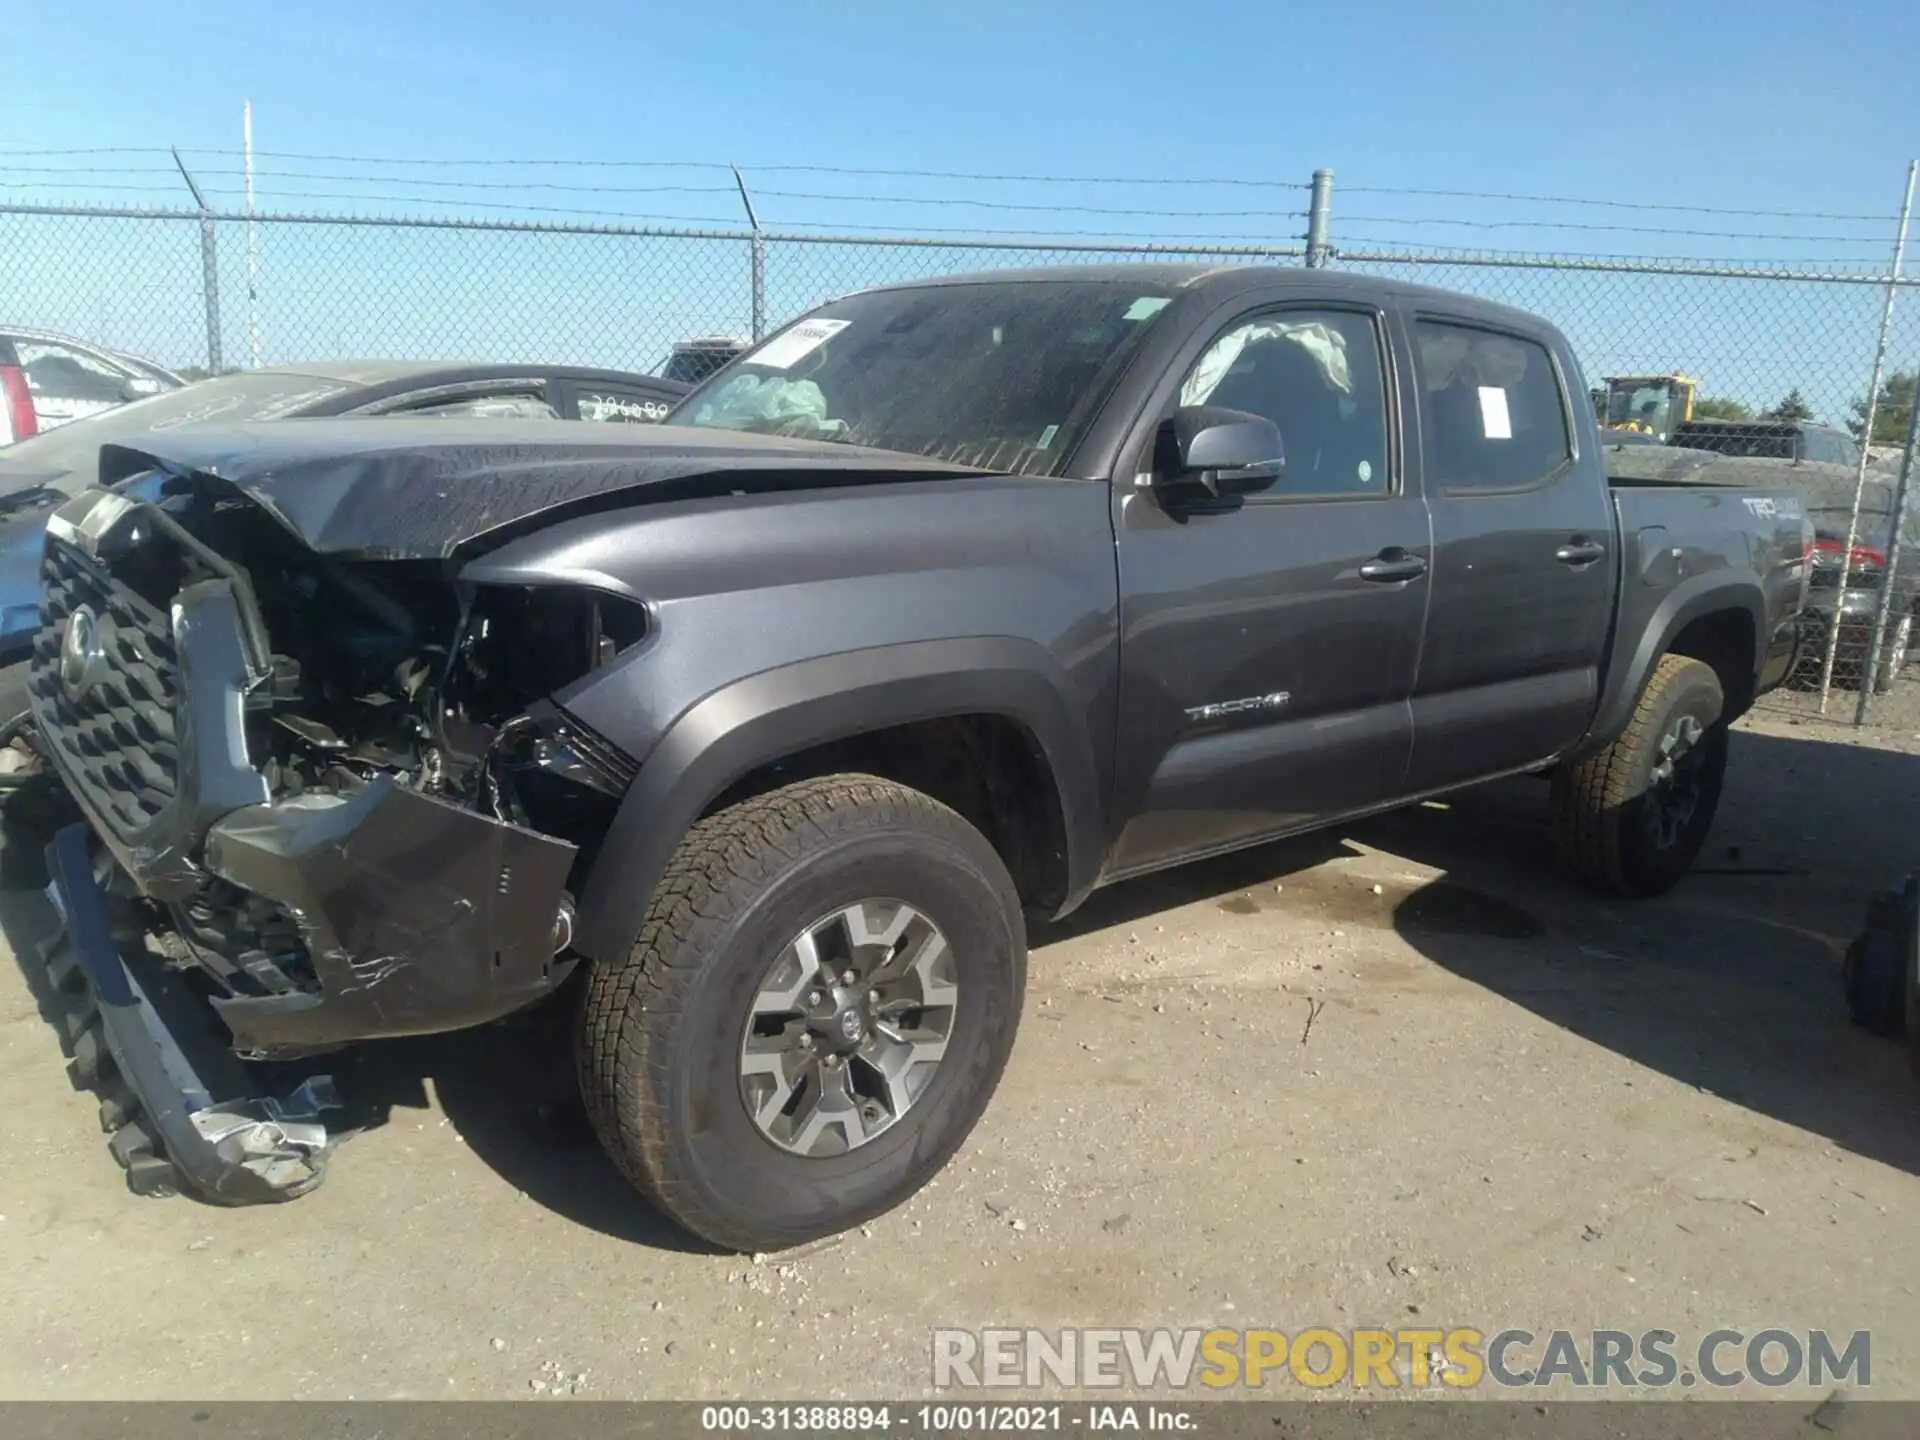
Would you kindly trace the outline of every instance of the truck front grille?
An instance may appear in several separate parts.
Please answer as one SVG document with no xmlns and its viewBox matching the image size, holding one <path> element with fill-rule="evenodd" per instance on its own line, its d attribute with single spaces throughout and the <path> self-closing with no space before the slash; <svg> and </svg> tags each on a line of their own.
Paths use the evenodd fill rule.
<svg viewBox="0 0 1920 1440">
<path fill-rule="evenodd" d="M 175 795 L 178 763 L 176 708 L 179 692 L 179 668 L 170 618 L 75 547 L 49 537 L 43 569 L 42 624 L 35 641 L 30 685 L 42 739 L 55 753 L 65 778 L 80 791 L 90 810 L 127 839 L 164 811 Z M 83 607 L 90 612 L 102 657 L 77 689 L 62 678 L 62 650 L 73 614 Z"/>
</svg>

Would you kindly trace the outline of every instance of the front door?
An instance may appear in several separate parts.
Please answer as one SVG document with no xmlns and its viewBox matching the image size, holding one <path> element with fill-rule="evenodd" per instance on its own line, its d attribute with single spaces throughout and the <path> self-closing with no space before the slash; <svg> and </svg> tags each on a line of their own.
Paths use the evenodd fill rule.
<svg viewBox="0 0 1920 1440">
<path fill-rule="evenodd" d="M 1368 309 L 1280 305 L 1221 318 L 1159 405 L 1165 418 L 1179 405 L 1213 405 L 1261 414 L 1279 424 L 1287 456 L 1286 474 L 1270 489 L 1220 513 L 1180 514 L 1140 483 L 1115 485 L 1121 604 L 1121 702 L 1113 812 L 1123 825 L 1106 869 L 1117 876 L 1295 829 L 1387 800 L 1401 785 L 1411 745 L 1409 706 L 1425 608 L 1429 534 L 1424 505 L 1403 483 L 1397 405 L 1382 316 Z M 1152 459 L 1144 452 L 1128 473 L 1145 475 Z"/>
<path fill-rule="evenodd" d="M 1596 704 L 1599 669 L 1609 632 L 1618 566 L 1611 498 L 1595 459 L 1577 460 L 1568 390 L 1547 338 L 1420 314 L 1412 323 L 1422 436 L 1423 485 L 1435 530 L 1431 598 L 1413 703 L 1415 743 L 1407 790 L 1418 793 L 1533 764 L 1559 753 L 1582 736 Z"/>
</svg>

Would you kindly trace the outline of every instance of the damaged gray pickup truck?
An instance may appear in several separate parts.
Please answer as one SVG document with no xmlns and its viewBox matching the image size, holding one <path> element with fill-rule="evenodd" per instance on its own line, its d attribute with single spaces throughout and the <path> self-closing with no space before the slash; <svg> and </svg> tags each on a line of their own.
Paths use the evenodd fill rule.
<svg viewBox="0 0 1920 1440">
<path fill-rule="evenodd" d="M 981 1116 L 1009 1055 L 1022 1005 L 1028 924 L 1071 912 L 1096 886 L 1517 772 L 1550 773 L 1555 840 L 1574 873 L 1617 894 L 1650 894 L 1678 881 L 1704 840 L 1725 770 L 1727 725 L 1791 666 L 1810 535 L 1793 495 L 1709 487 L 1609 485 L 1577 362 L 1553 326 L 1475 299 L 1327 272 L 1141 266 L 991 275 L 870 291 L 829 303 L 706 380 L 661 427 L 322 421 L 178 431 L 102 455 L 100 482 L 54 515 L 30 691 L 35 745 L 80 813 L 48 847 L 66 937 L 48 962 L 71 1001 L 76 1053 L 135 1186 L 237 1203 L 293 1197 L 317 1184 L 332 1141 L 324 1066 L 288 1067 L 346 1045 L 487 1023 L 552 996 L 575 1016 L 578 1078 L 593 1125 L 621 1171 L 670 1217 L 722 1246 L 769 1250 L 840 1229 L 894 1206 L 936 1173 Z"/>
</svg>

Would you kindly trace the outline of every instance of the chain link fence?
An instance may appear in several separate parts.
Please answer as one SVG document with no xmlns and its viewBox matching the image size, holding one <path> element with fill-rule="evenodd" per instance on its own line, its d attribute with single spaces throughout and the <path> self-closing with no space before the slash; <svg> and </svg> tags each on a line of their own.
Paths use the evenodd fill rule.
<svg viewBox="0 0 1920 1440">
<path fill-rule="evenodd" d="M 914 239 L 437 218 L 417 219 L 50 206 L 0 206 L 0 322 L 65 332 L 195 373 L 346 357 L 551 362 L 656 371 L 679 340 L 709 336 L 755 337 L 831 296 L 870 285 L 970 270 L 1127 260 L 1306 264 L 1308 243 L 1189 245 Z M 1703 413 L 1790 417 L 1846 437 L 1862 434 L 1871 407 L 1873 442 L 1854 464 L 1795 467 L 1801 478 L 1818 473 L 1813 608 L 1827 646 L 1768 705 L 1795 715 L 1920 733 L 1920 668 L 1907 663 L 1920 584 L 1920 528 L 1899 484 L 1898 466 L 1920 361 L 1920 284 L 1867 265 L 1799 269 L 1689 261 L 1340 249 L 1322 210 L 1301 220 L 1316 263 L 1481 295 L 1549 317 L 1567 333 L 1590 378 L 1681 373 L 1696 379 Z"/>
<path fill-rule="evenodd" d="M 1768 413 L 1794 414 L 1848 447 L 1848 455 L 1765 467 L 1805 496 L 1816 528 L 1804 659 L 1786 686 L 1762 699 L 1763 707 L 1793 718 L 1867 725 L 1920 739 L 1920 667 L 1908 663 L 1920 590 L 1920 507 L 1902 493 L 1899 471 L 1920 360 L 1920 281 L 1890 282 L 1888 273 L 1864 266 L 1806 271 L 1652 262 L 1595 263 L 1552 257 L 1436 256 L 1342 252 L 1331 260 L 1337 266 L 1481 296 L 1550 318 L 1567 334 L 1592 385 L 1609 376 L 1656 376 L 1679 372 L 1700 381 L 1699 394 L 1707 403 L 1740 396 L 1748 418 L 1728 440 L 1757 454 L 1785 453 L 1794 441 Z M 1874 444 L 1859 446 L 1871 407 Z M 1877 402 L 1872 402 L 1877 355 L 1883 355 Z"/>
</svg>

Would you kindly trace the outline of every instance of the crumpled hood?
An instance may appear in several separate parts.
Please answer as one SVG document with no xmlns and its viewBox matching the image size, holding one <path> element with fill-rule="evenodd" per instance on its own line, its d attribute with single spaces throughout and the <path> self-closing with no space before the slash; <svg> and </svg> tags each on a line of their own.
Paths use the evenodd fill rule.
<svg viewBox="0 0 1920 1440">
<path fill-rule="evenodd" d="M 815 483 L 961 478 L 983 472 L 914 456 L 842 445 L 691 428 L 542 421 L 371 418 L 298 420 L 175 429 L 141 437 L 138 445 L 102 447 L 100 473 L 102 485 L 151 469 L 219 478 L 255 501 L 316 552 L 373 559 L 443 559 L 475 540 L 545 513 L 578 507 L 610 494 L 667 488 L 673 497 L 700 492 L 700 480 L 712 479 L 711 492 Z"/>
</svg>

